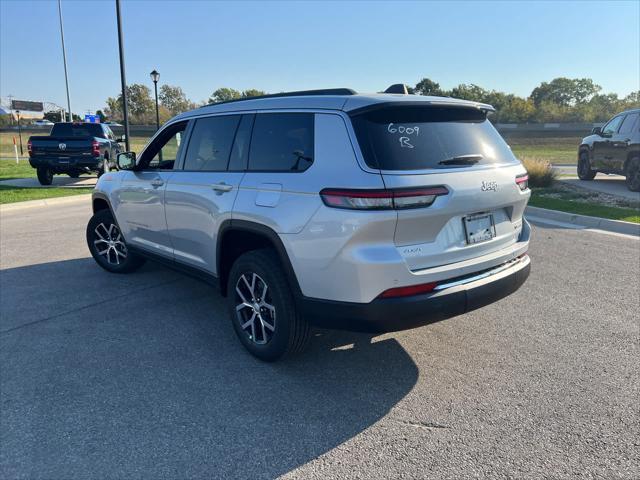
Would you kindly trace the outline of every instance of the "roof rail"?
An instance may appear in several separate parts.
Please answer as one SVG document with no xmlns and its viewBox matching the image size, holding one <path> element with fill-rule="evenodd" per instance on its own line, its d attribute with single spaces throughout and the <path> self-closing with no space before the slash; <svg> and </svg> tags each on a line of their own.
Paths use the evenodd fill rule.
<svg viewBox="0 0 640 480">
<path fill-rule="evenodd" d="M 249 100 L 271 98 L 301 96 L 327 96 L 332 95 L 336 96 L 345 95 L 354 95 L 358 93 L 352 89 L 346 88 L 335 88 L 333 89 L 323 89 L 299 91 L 284 92 L 273 94 L 269 94 L 236 99 L 219 102 L 210 103 L 204 106 L 218 105 Z"/>
</svg>

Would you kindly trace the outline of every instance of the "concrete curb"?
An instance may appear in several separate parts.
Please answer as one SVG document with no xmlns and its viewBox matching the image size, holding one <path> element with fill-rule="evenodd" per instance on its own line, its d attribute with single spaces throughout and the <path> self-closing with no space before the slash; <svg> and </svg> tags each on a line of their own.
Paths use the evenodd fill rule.
<svg viewBox="0 0 640 480">
<path fill-rule="evenodd" d="M 537 207 L 527 206 L 525 210 L 525 215 L 553 221 L 565 223 L 583 227 L 636 236 L 640 236 L 640 224 L 628 222 L 607 219 L 552 210 Z"/>
<path fill-rule="evenodd" d="M 84 195 L 76 195 L 63 197 L 25 201 L 0 205 L 0 213 L 3 213 L 33 208 L 42 208 L 61 205 L 76 204 L 74 203 L 81 204 L 83 203 L 90 204 L 91 198 L 91 194 Z"/>
</svg>

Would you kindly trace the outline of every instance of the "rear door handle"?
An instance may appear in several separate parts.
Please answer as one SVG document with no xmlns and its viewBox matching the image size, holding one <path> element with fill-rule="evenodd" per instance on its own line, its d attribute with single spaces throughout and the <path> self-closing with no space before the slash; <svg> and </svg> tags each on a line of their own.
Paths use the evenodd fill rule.
<svg viewBox="0 0 640 480">
<path fill-rule="evenodd" d="M 164 183 L 164 181 L 160 179 L 155 179 L 151 181 L 151 185 L 154 187 L 161 187 Z"/>
<path fill-rule="evenodd" d="M 232 190 L 233 189 L 233 185 L 226 184 L 225 182 L 219 182 L 221 183 L 216 183 L 211 185 L 211 188 L 219 192 L 228 192 Z"/>
</svg>

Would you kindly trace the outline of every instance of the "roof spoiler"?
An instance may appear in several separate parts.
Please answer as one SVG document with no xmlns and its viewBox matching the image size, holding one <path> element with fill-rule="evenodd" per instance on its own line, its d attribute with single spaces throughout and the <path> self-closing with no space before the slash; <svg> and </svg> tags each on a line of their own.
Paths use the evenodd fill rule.
<svg viewBox="0 0 640 480">
<path fill-rule="evenodd" d="M 384 91 L 383 93 L 392 94 L 401 94 L 408 95 L 409 91 L 407 85 L 403 84 L 393 84 Z"/>
</svg>

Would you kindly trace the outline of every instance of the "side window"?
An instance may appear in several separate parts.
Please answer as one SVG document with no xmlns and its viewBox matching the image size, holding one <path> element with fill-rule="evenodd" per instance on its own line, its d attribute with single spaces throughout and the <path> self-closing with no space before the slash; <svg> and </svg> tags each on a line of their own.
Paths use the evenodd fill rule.
<svg viewBox="0 0 640 480">
<path fill-rule="evenodd" d="M 182 122 L 172 125 L 164 129 L 145 150 L 140 159 L 139 164 L 140 168 L 145 169 L 157 169 L 168 170 L 173 169 L 176 160 L 179 154 L 184 132 L 187 122 Z"/>
<path fill-rule="evenodd" d="M 640 114 L 636 113 L 631 113 L 633 114 L 628 114 L 622 123 L 619 132 L 621 134 L 628 134 L 632 132 L 635 125 L 640 115 Z"/>
<path fill-rule="evenodd" d="M 243 171 L 247 168 L 249 148 L 251 138 L 251 134 L 254 121 L 256 115 L 250 114 L 244 114 L 242 118 L 236 134 L 233 148 L 229 162 L 228 171 Z"/>
<path fill-rule="evenodd" d="M 623 119 L 623 115 L 618 115 L 620 116 L 615 117 L 610 121 L 606 124 L 602 131 L 603 134 L 610 134 L 608 135 L 615 134 L 617 131 L 619 126 Z"/>
<path fill-rule="evenodd" d="M 226 171 L 235 134 L 241 115 L 231 115 L 229 116 L 219 116 L 197 119 L 192 130 L 186 154 L 184 166 L 184 170 L 213 171 Z"/>
<path fill-rule="evenodd" d="M 249 156 L 249 170 L 258 171 L 278 171 L 287 172 L 304 171 L 312 164 L 314 151 L 314 113 L 266 113 L 256 115 L 253 131 Z"/>
</svg>

